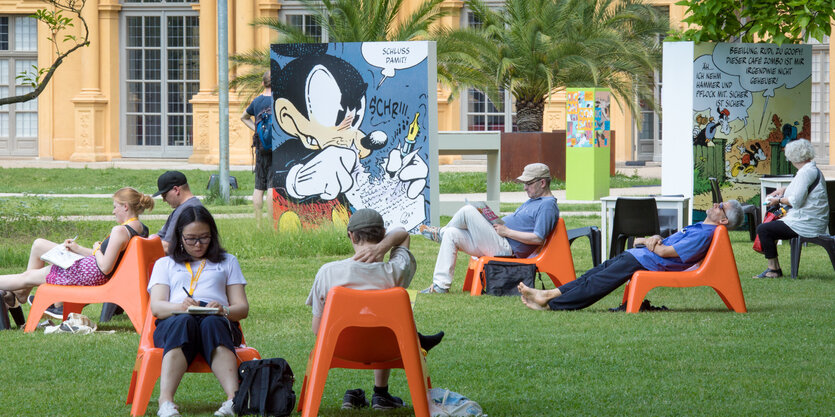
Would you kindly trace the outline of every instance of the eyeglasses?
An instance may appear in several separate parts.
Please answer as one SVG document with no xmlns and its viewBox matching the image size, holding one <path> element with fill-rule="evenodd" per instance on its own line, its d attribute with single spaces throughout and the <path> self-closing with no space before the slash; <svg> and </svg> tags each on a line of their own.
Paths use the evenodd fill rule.
<svg viewBox="0 0 835 417">
<path fill-rule="evenodd" d="M 199 244 L 206 245 L 210 243 L 211 241 L 211 236 L 205 236 L 201 237 L 183 237 L 183 242 L 187 245 L 192 246 L 196 246 L 199 242 Z"/>
<path fill-rule="evenodd" d="M 536 183 L 537 182 L 543 179 L 541 178 L 537 178 L 524 183 L 525 185 L 529 186 Z"/>
<path fill-rule="evenodd" d="M 725 218 L 729 218 L 728 217 L 725 210 L 724 209 L 724 203 L 719 203 L 718 208 L 722 211 Z"/>
</svg>

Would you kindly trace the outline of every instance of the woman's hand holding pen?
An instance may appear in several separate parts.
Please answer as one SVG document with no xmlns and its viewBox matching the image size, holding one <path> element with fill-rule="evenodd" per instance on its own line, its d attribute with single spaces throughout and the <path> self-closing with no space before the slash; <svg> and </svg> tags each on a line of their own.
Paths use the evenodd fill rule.
<svg viewBox="0 0 835 417">
<path fill-rule="evenodd" d="M 74 238 L 70 239 L 66 239 L 63 244 L 67 250 L 71 251 L 72 252 L 78 253 L 79 246 L 76 242 L 78 236 L 77 234 Z"/>
<path fill-rule="evenodd" d="M 186 298 L 182 301 L 182 311 L 186 311 L 190 306 L 199 306 L 199 302 L 194 299 L 189 292 L 184 286 L 182 289 L 186 294 Z"/>
</svg>

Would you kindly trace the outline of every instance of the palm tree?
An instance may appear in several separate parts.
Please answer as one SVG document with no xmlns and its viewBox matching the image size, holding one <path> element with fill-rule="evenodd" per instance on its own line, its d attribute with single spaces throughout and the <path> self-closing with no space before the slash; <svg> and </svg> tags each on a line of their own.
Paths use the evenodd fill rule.
<svg viewBox="0 0 835 417">
<path fill-rule="evenodd" d="M 447 13 L 439 7 L 444 0 L 426 0 L 406 18 L 398 19 L 404 0 L 303 0 L 307 9 L 313 16 L 318 25 L 327 32 L 328 42 L 351 42 L 429 40 L 435 37 L 429 28 Z M 269 48 L 261 50 L 253 50 L 229 57 L 233 68 L 247 68 L 230 82 L 230 87 L 237 89 L 245 95 L 255 96 L 260 88 L 262 74 L 270 68 Z M 313 43 L 321 41 L 308 35 L 298 28 L 274 18 L 262 18 L 254 20 L 253 25 L 270 28 L 278 33 L 277 43 Z M 451 82 L 451 77 L 441 75 L 442 81 Z"/>
<path fill-rule="evenodd" d="M 541 131 L 545 100 L 551 94 L 569 87 L 608 87 L 617 101 L 637 114 L 636 100 L 644 100 L 652 106 L 653 72 L 660 64 L 659 36 L 667 33 L 670 25 L 642 0 L 507 0 L 502 11 L 492 10 L 480 0 L 467 0 L 467 4 L 481 23 L 480 27 L 448 31 L 448 54 L 471 52 L 470 62 L 474 63 L 467 83 L 485 91 L 494 103 L 502 103 L 497 93 L 501 89 L 509 90 L 516 100 L 517 123 L 520 131 Z"/>
</svg>

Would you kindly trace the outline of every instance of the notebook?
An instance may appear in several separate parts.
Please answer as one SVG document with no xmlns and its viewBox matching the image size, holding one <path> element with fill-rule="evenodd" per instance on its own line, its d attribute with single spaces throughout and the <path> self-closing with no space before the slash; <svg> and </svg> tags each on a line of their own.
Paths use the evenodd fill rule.
<svg viewBox="0 0 835 417">
<path fill-rule="evenodd" d="M 213 315 L 218 314 L 218 309 L 215 307 L 193 306 L 189 306 L 186 311 L 176 311 L 171 314 L 181 314 L 204 315 Z"/>
<path fill-rule="evenodd" d="M 64 269 L 67 269 L 80 259 L 85 257 L 81 255 L 67 250 L 65 246 L 59 244 L 54 247 L 42 255 L 41 255 L 40 259 L 44 261 L 60 267 Z"/>
</svg>

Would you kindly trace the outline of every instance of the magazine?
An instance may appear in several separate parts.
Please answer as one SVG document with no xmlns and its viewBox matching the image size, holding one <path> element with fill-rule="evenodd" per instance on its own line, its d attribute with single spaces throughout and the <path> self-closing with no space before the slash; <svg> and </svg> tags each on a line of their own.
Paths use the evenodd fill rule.
<svg viewBox="0 0 835 417">
<path fill-rule="evenodd" d="M 471 205 L 477 209 L 482 215 L 486 220 L 492 224 L 504 224 L 504 221 L 497 215 L 493 211 L 484 201 L 480 201 L 474 202 L 467 201 L 467 204 Z"/>
<path fill-rule="evenodd" d="M 41 255 L 40 259 L 44 261 L 60 267 L 64 269 L 67 269 L 80 259 L 85 258 L 81 255 L 68 250 L 62 243 L 54 247 L 42 255 Z"/>
</svg>

